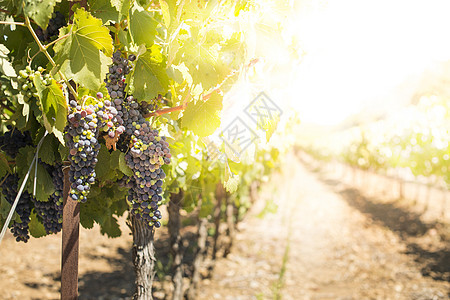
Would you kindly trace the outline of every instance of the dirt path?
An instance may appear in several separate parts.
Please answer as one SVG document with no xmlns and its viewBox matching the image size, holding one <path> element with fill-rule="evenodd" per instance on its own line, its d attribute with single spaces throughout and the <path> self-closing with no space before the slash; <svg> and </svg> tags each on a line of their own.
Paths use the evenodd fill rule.
<svg viewBox="0 0 450 300">
<path fill-rule="evenodd" d="M 358 191 L 329 178 L 326 174 L 312 173 L 292 157 L 283 175 L 275 179 L 276 190 L 264 190 L 262 194 L 269 198 L 274 196 L 278 209 L 276 214 L 270 214 L 261 219 L 251 217 L 243 223 L 235 248 L 231 256 L 218 262 L 213 278 L 204 282 L 201 299 L 410 299 L 450 299 L 450 259 L 448 243 L 441 240 L 433 224 L 423 224 L 419 217 L 389 203 L 379 203 L 374 199 L 365 198 Z M 255 214 L 262 209 L 255 207 Z"/>
<path fill-rule="evenodd" d="M 300 163 L 296 156 L 290 155 L 282 174 L 273 178 L 261 191 L 262 201 L 258 201 L 246 219 L 240 224 L 235 245 L 227 259 L 220 259 L 216 264 L 213 277 L 202 281 L 198 300 L 222 299 L 227 300 L 267 299 L 300 300 L 306 299 L 400 299 L 417 300 L 450 299 L 450 252 L 448 235 L 443 234 L 448 227 L 422 220 L 420 215 L 386 199 L 384 194 L 365 196 L 355 189 L 342 183 L 340 178 L 330 173 L 313 172 Z M 59 299 L 60 235 L 31 240 L 25 245 L 16 243 L 9 233 L 0 248 L 0 299 Z M 101 235 L 98 226 L 92 230 L 80 230 L 80 299 L 130 299 L 134 286 L 134 274 L 130 258 L 131 236 L 123 218 L 120 225 L 125 234 L 120 239 L 109 239 Z M 261 216 L 260 212 L 267 209 L 265 200 L 273 200 L 278 207 L 275 213 L 267 213 Z M 157 233 L 156 239 L 163 244 L 166 234 L 164 229 Z M 165 294 L 156 290 L 159 300 Z M 161 250 L 168 246 L 160 244 Z"/>
</svg>

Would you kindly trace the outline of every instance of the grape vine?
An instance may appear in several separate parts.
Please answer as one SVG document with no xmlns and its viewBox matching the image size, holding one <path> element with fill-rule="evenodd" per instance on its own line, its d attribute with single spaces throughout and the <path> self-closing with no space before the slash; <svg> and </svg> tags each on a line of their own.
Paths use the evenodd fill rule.
<svg viewBox="0 0 450 300">
<path fill-rule="evenodd" d="M 28 230 L 29 230 L 30 216 L 32 208 L 31 203 L 33 201 L 35 201 L 29 193 L 25 191 L 21 196 L 19 200 L 16 208 L 16 212 L 21 220 L 13 220 L 11 228 L 11 231 L 16 239 L 17 242 L 21 241 L 26 243 L 30 238 Z M 18 190 L 19 177 L 15 174 L 9 174 L 6 178 L 2 179 L 1 187 L 6 200 L 11 205 L 13 204 L 17 194 Z"/>
<path fill-rule="evenodd" d="M 53 16 L 49 21 L 47 28 L 45 30 L 40 27 L 39 27 L 35 30 L 38 37 L 40 41 L 45 42 L 49 42 L 53 40 L 59 33 L 59 29 L 65 26 L 66 26 L 66 21 L 64 15 L 60 12 L 58 11 L 53 14 Z"/>
<path fill-rule="evenodd" d="M 42 163 L 51 175 L 53 184 L 55 188 L 55 192 L 51 195 L 47 202 L 42 202 L 32 198 L 36 213 L 41 219 L 47 234 L 56 233 L 60 232 L 62 228 L 63 197 L 63 180 L 64 176 L 61 163 L 57 163 L 53 166 L 43 163 Z"/>
<path fill-rule="evenodd" d="M 9 225 L 17 240 L 25 242 L 32 236 L 37 237 L 60 232 L 63 224 L 63 201 L 80 201 L 80 224 L 87 229 L 99 224 L 101 232 L 111 237 L 122 235 L 118 219 L 128 210 L 133 234 L 140 229 L 150 233 L 162 225 L 161 207 L 175 190 L 187 190 L 187 182 L 196 179 L 203 190 L 217 185 L 218 178 L 223 178 L 224 184 L 233 177 L 215 170 L 217 176 L 209 176 L 206 167 L 193 156 L 204 157 L 203 139 L 219 128 L 223 96 L 246 60 L 241 34 L 230 35 L 214 25 L 215 20 L 237 19 L 239 13 L 232 2 L 217 7 L 211 11 L 206 2 L 188 1 L 183 5 L 170 6 L 163 12 L 161 6 L 167 2 L 153 3 L 142 1 L 83 1 L 79 3 L 43 0 L 31 4 L 14 1 L 0 4 L 0 8 L 7 17 L 0 23 L 13 26 L 0 26 L 1 74 L 0 166 L 1 190 L 4 197 L 0 198 L 0 223 L 4 223 L 6 209 L 17 196 L 18 183 L 29 177 L 17 207 L 17 215 Z M 136 257 L 153 248 L 136 241 L 135 263 L 140 260 Z M 63 196 L 63 165 L 68 169 L 69 195 Z M 137 286 L 151 286 L 146 278 L 137 276 Z M 192 179 L 187 169 L 195 168 L 198 178 Z M 30 164 L 37 156 L 39 161 L 30 170 Z M 43 142 L 40 150 L 36 151 L 39 140 Z M 146 237 L 145 243 L 149 243 L 153 237 Z"/>
<path fill-rule="evenodd" d="M 126 75 L 130 73 L 131 67 L 128 61 L 133 61 L 137 58 L 132 53 L 127 59 L 123 57 L 121 51 L 116 51 L 113 56 L 113 65 L 109 68 L 109 72 L 108 76 L 105 80 L 109 95 L 113 101 L 111 105 L 115 107 L 118 112 L 116 122 L 120 125 L 116 131 L 118 136 L 125 131 L 124 137 L 120 142 L 123 150 L 123 143 L 132 143 L 129 151 L 125 156 L 126 162 L 133 172 L 133 177 L 126 177 L 128 182 L 124 184 L 129 187 L 127 200 L 131 208 L 131 213 L 139 219 L 143 219 L 148 226 L 157 228 L 161 226 L 160 220 L 162 216 L 158 208 L 162 204 L 163 180 L 166 176 L 161 166 L 165 164 L 169 164 L 171 156 L 169 148 L 169 144 L 164 136 L 160 138 L 158 130 L 151 128 L 151 124 L 142 116 L 150 110 L 155 108 L 153 104 L 149 104 L 145 101 L 137 102 L 132 95 L 126 95 L 125 88 Z M 112 130 L 108 134 L 109 137 L 117 137 Z"/>
<path fill-rule="evenodd" d="M 69 174 L 69 179 L 71 184 L 70 197 L 83 203 L 87 201 L 87 195 L 91 186 L 95 181 L 96 174 L 95 171 L 95 166 L 98 161 L 97 156 L 101 146 L 98 142 L 99 134 L 99 130 L 106 122 L 106 127 L 112 127 L 112 122 L 110 121 L 117 112 L 112 108 L 109 100 L 99 101 L 104 96 L 99 94 L 97 99 L 90 97 L 85 97 L 80 105 L 74 100 L 70 100 L 70 113 L 68 117 L 69 124 L 66 130 L 66 136 L 68 141 L 69 151 L 69 159 L 71 163 Z"/>
<path fill-rule="evenodd" d="M 8 131 L 4 135 L 0 136 L 0 150 L 5 152 L 9 156 L 14 159 L 18 153 L 18 150 L 21 148 L 32 144 L 31 134 L 27 130 L 23 133 L 16 128 L 14 128 L 10 125 L 7 126 Z"/>
</svg>

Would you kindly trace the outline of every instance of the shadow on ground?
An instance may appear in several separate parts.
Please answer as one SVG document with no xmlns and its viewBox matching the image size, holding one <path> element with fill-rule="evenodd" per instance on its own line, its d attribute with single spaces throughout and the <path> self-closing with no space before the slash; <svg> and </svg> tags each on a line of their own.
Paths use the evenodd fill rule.
<svg viewBox="0 0 450 300">
<path fill-rule="evenodd" d="M 395 202 L 383 202 L 376 198 L 364 196 L 358 189 L 346 186 L 340 181 L 328 178 L 322 173 L 316 170 L 310 170 L 316 173 L 318 179 L 330 187 L 334 192 L 338 194 L 351 206 L 366 215 L 370 220 L 387 228 L 397 234 L 407 246 L 406 254 L 413 256 L 415 261 L 421 266 L 421 272 L 423 276 L 430 277 L 435 280 L 444 281 L 450 281 L 450 249 L 447 242 L 441 243 L 444 245 L 432 250 L 428 249 L 428 245 L 424 245 L 412 240 L 422 237 L 431 229 L 438 229 L 443 225 L 437 222 L 429 223 L 423 222 L 420 214 L 410 211 L 403 207 L 398 206 Z"/>
<path fill-rule="evenodd" d="M 91 259 L 99 259 L 106 260 L 110 266 L 114 267 L 114 271 L 110 272 L 91 272 L 83 274 L 79 279 L 79 288 L 80 300 L 107 299 L 122 299 L 128 297 L 130 297 L 134 288 L 134 271 L 131 258 L 131 253 L 130 249 L 119 248 L 117 254 L 113 257 L 104 257 L 92 255 Z"/>
<path fill-rule="evenodd" d="M 83 274 L 79 278 L 79 300 L 118 299 L 131 299 L 135 288 L 135 276 L 131 249 L 118 248 L 117 254 L 112 257 L 107 257 L 93 253 L 88 254 L 89 259 L 94 260 L 106 260 L 109 265 L 115 270 L 111 272 L 92 272 Z M 171 263 L 169 247 L 169 238 L 167 234 L 164 234 L 155 241 L 155 248 L 157 261 L 155 278 L 155 282 L 163 280 L 171 271 Z M 195 245 L 195 234 L 188 232 L 182 233 L 185 241 L 185 254 L 182 262 L 191 265 L 194 257 L 192 249 Z M 189 276 L 190 270 L 186 267 L 184 276 Z M 156 285 L 153 291 L 157 290 L 160 285 Z M 56 279 L 60 281 L 60 278 L 54 278 Z"/>
</svg>

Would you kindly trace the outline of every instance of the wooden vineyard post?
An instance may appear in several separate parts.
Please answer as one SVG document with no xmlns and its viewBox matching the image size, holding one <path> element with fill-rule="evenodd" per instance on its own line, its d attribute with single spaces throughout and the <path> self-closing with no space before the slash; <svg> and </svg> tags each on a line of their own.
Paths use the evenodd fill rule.
<svg viewBox="0 0 450 300">
<path fill-rule="evenodd" d="M 64 201 L 63 216 L 62 241 L 61 281 L 61 300 L 72 300 L 78 298 L 78 267 L 79 245 L 80 203 L 72 200 L 69 196 L 70 184 L 68 170 L 67 166 L 64 170 L 64 186 L 63 197 Z"/>
</svg>

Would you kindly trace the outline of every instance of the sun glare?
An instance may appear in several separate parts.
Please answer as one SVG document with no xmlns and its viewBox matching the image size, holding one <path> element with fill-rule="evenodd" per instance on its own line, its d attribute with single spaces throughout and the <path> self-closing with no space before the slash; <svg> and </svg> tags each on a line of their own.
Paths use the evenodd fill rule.
<svg viewBox="0 0 450 300">
<path fill-rule="evenodd" d="M 447 37 L 450 24 L 448 13 L 450 6 L 449 1 L 368 1 L 342 0 L 329 2 L 323 5 L 300 4 L 296 8 L 296 15 L 288 29 L 291 35 L 295 36 L 304 53 L 301 64 L 295 70 L 294 84 L 289 87 L 290 104 L 299 111 L 302 121 L 323 124 L 335 124 L 366 107 L 375 105 L 396 107 L 395 103 L 386 100 L 396 87 L 437 64 L 450 59 L 450 41 Z"/>
</svg>

